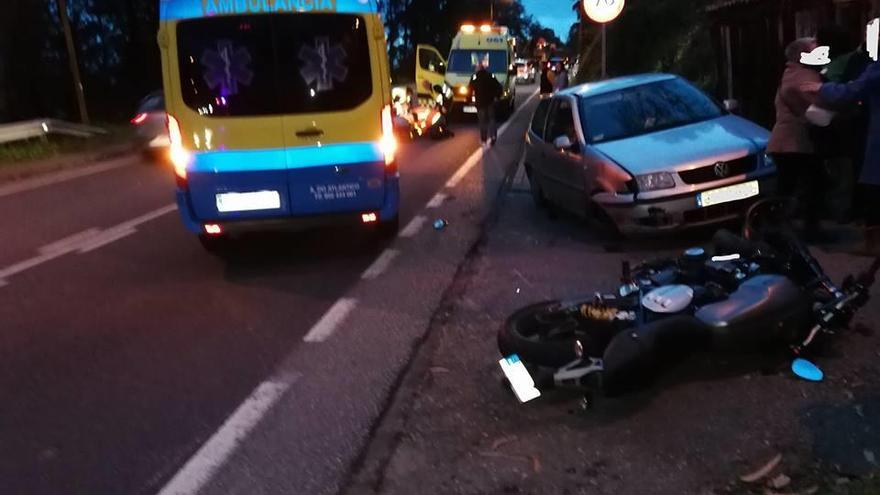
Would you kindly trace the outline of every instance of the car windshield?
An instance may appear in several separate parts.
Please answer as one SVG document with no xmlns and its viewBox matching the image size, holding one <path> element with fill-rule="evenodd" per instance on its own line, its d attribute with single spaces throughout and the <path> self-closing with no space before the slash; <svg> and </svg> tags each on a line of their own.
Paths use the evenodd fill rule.
<svg viewBox="0 0 880 495">
<path fill-rule="evenodd" d="M 597 143 L 615 140 L 685 125 L 722 116 L 723 112 L 716 103 L 695 87 L 683 80 L 677 78 L 670 80 L 647 84 L 605 94 L 583 98 L 580 103 L 580 114 L 588 143 Z"/>
<path fill-rule="evenodd" d="M 177 31 L 180 78 L 184 102 L 191 108 L 211 116 L 237 116 L 305 113 L 339 111 L 355 107 L 372 96 L 372 75 L 365 23 L 358 15 L 317 15 L 279 14 L 275 15 L 225 16 L 180 22 Z"/>
<path fill-rule="evenodd" d="M 454 50 L 450 53 L 449 66 L 448 71 L 454 73 L 473 73 L 478 63 L 488 63 L 488 70 L 493 73 L 506 73 L 508 64 L 507 53 L 505 50 Z"/>
</svg>

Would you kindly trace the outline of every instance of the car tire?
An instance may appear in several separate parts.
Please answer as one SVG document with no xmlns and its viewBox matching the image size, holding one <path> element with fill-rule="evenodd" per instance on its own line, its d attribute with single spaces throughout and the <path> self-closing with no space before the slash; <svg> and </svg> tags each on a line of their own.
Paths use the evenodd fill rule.
<svg viewBox="0 0 880 495">
<path fill-rule="evenodd" d="M 534 173 L 529 165 L 525 165 L 526 174 L 529 181 L 531 196 L 535 205 L 539 209 L 548 209 L 549 204 L 538 181 L 534 176 Z"/>
<path fill-rule="evenodd" d="M 232 243 L 231 239 L 225 235 L 217 235 L 211 236 L 204 234 L 199 234 L 198 239 L 200 244 L 205 251 L 215 255 L 222 256 L 229 253 Z"/>
<path fill-rule="evenodd" d="M 400 229 L 400 222 L 399 213 L 389 220 L 380 222 L 377 228 L 378 237 L 382 240 L 390 240 L 397 236 Z"/>
</svg>

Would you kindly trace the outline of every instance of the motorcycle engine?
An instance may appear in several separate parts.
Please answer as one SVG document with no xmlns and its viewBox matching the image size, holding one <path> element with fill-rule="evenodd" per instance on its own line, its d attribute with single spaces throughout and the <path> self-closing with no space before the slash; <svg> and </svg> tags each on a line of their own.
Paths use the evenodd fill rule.
<svg viewBox="0 0 880 495">
<path fill-rule="evenodd" d="M 668 314 L 681 312 L 690 306 L 694 297 L 694 291 L 690 286 L 684 285 L 665 285 L 651 291 L 642 297 L 641 304 L 647 309 L 655 313 Z"/>
</svg>

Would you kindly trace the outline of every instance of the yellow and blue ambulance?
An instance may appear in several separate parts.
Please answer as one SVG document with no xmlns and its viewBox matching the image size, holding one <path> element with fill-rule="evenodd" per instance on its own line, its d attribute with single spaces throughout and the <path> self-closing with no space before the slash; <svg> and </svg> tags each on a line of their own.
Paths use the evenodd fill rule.
<svg viewBox="0 0 880 495">
<path fill-rule="evenodd" d="M 388 236 L 398 232 L 399 174 L 396 166 L 385 33 L 375 0 L 160 0 L 160 28 L 158 38 L 161 53 L 172 162 L 177 183 L 177 202 L 183 222 L 209 250 L 218 246 L 229 236 L 244 231 L 341 222 L 370 225 Z"/>
</svg>

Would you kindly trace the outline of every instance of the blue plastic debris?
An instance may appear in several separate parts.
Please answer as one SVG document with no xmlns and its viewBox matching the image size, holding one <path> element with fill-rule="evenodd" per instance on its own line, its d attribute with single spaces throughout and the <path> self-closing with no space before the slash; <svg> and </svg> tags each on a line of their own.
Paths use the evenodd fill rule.
<svg viewBox="0 0 880 495">
<path fill-rule="evenodd" d="M 441 230 L 445 228 L 448 224 L 447 220 L 441 219 L 437 219 L 433 224 L 434 229 L 437 230 Z"/>
<path fill-rule="evenodd" d="M 792 372 L 799 377 L 805 380 L 817 382 L 823 379 L 824 375 L 821 369 L 811 362 L 801 358 L 796 358 L 791 365 Z"/>
</svg>

